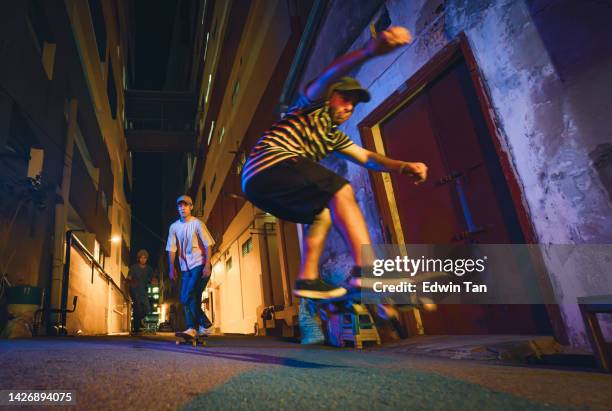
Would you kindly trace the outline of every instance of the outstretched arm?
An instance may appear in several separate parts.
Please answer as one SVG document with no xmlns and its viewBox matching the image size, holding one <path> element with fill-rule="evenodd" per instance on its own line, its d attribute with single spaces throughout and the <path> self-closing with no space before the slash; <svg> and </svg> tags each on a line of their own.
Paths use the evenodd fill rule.
<svg viewBox="0 0 612 411">
<path fill-rule="evenodd" d="M 348 147 L 340 150 L 337 152 L 340 156 L 365 167 L 372 170 L 386 172 L 397 172 L 401 174 L 407 174 L 415 179 L 415 184 L 419 184 L 425 181 L 427 177 L 427 167 L 424 163 L 416 162 L 408 162 L 392 159 L 378 153 L 367 150 L 355 144 L 353 144 Z"/>
<path fill-rule="evenodd" d="M 305 95 L 309 100 L 314 101 L 320 100 L 326 97 L 326 93 L 330 85 L 359 65 L 373 57 L 385 54 L 400 46 L 410 43 L 412 39 L 410 32 L 405 28 L 398 26 L 393 26 L 380 33 L 377 37 L 370 39 L 363 48 L 354 51 L 346 54 L 336 59 L 314 80 L 308 85 L 305 91 Z"/>
</svg>

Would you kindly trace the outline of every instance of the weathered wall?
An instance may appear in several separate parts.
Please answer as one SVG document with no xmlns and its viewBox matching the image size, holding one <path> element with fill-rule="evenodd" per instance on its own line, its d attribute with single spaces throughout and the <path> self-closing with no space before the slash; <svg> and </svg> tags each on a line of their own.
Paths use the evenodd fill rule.
<svg viewBox="0 0 612 411">
<path fill-rule="evenodd" d="M 501 137 L 524 195 L 524 202 L 539 242 L 547 244 L 587 244 L 610 243 L 612 238 L 612 126 L 607 117 L 611 113 L 609 91 L 612 87 L 612 50 L 611 7 L 604 2 L 489 0 L 474 1 L 462 0 L 390 0 L 385 2 L 392 24 L 409 27 L 416 40 L 409 46 L 367 63 L 352 73 L 372 93 L 372 101 L 357 107 L 353 116 L 342 128 L 357 143 L 361 143 L 356 125 L 430 59 L 438 51 L 461 32 L 465 32 L 491 98 Z M 602 290 L 612 290 L 612 276 L 604 260 L 583 259 L 581 253 L 577 253 L 563 264 L 546 255 L 552 285 L 559 300 L 571 343 L 577 346 L 586 345 L 583 327 L 575 302 L 577 296 L 600 294 Z M 327 159 L 325 164 L 348 178 L 353 184 L 375 242 L 381 241 L 378 216 L 367 171 L 338 159 Z M 323 275 L 337 281 L 351 264 L 347 249 L 335 230 L 330 236 L 327 253 L 323 256 Z M 329 64 L 330 48 L 340 47 L 329 38 L 319 37 L 302 83 L 309 81 L 317 69 Z M 340 14 L 332 12 L 342 2 L 334 1 L 323 26 L 343 27 L 344 23 Z M 361 47 L 369 38 L 369 30 L 365 26 L 352 47 Z"/>
</svg>

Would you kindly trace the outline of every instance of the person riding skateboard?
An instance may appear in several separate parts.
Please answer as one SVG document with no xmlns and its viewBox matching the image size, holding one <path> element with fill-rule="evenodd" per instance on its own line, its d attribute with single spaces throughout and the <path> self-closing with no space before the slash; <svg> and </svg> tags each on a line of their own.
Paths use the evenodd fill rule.
<svg viewBox="0 0 612 411">
<path fill-rule="evenodd" d="M 140 249 L 137 254 L 137 263 L 130 266 L 128 273 L 127 280 L 129 287 L 129 291 L 133 306 L 132 321 L 132 334 L 138 334 L 142 325 L 142 321 L 151 310 L 147 290 L 147 286 L 151 281 L 154 274 L 153 270 L 147 263 L 149 256 L 148 250 Z"/>
<path fill-rule="evenodd" d="M 352 142 L 348 136 L 337 128 L 349 119 L 358 103 L 370 101 L 370 94 L 353 78 L 344 75 L 371 58 L 385 54 L 410 42 L 412 37 L 404 27 L 389 27 L 361 48 L 338 58 L 315 79 L 308 83 L 296 103 L 283 118 L 266 131 L 251 150 L 242 171 L 242 189 L 248 199 L 257 207 L 283 220 L 310 225 L 304 240 L 302 263 L 293 292 L 296 296 L 313 299 L 326 299 L 340 297 L 347 293 L 347 288 L 326 283 L 320 279 L 318 264 L 330 228 L 333 223 L 349 245 L 355 263 L 345 287 L 359 287 L 361 270 L 364 264 L 361 247 L 371 243 L 366 223 L 351 186 L 347 180 L 318 163 L 329 154 L 334 153 L 371 170 L 406 174 L 414 178 L 417 185 L 427 178 L 427 167 L 424 163 L 395 160 L 363 148 Z"/>
<path fill-rule="evenodd" d="M 169 276 L 172 281 L 176 280 L 177 274 L 174 265 L 176 257 L 178 256 L 181 273 L 180 302 L 183 307 L 187 329 L 182 333 L 192 336 L 210 334 L 211 323 L 201 308 L 202 293 L 208 283 L 211 274 L 210 255 L 210 248 L 212 244 L 212 240 L 204 223 L 192 215 L 193 202 L 190 196 L 181 194 L 176 201 L 179 219 L 170 225 L 166 249 L 169 260 Z"/>
</svg>

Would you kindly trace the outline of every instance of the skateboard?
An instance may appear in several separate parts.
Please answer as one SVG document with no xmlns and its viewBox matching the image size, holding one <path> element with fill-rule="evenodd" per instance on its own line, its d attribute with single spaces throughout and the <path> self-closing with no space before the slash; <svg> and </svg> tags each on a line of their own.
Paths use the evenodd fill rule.
<svg viewBox="0 0 612 411">
<path fill-rule="evenodd" d="M 186 334 L 182 332 L 176 332 L 175 335 L 176 338 L 175 343 L 176 345 L 183 344 L 191 344 L 194 348 L 198 345 L 205 346 L 207 337 L 204 335 L 197 335 L 194 337 L 189 334 Z"/>
<path fill-rule="evenodd" d="M 356 305 L 367 304 L 377 307 L 373 312 L 383 320 L 390 320 L 387 317 L 389 309 L 396 312 L 403 312 L 417 309 L 421 309 L 428 305 L 433 305 L 435 311 L 435 304 L 429 304 L 429 301 L 421 301 L 409 303 L 403 302 L 399 302 L 392 296 L 374 292 L 370 289 L 349 289 L 345 295 L 329 299 L 307 299 L 307 306 L 311 314 L 319 313 L 323 319 L 327 319 L 329 315 L 347 313 L 356 314 Z M 431 311 L 433 308 L 426 308 L 426 311 Z M 363 302 L 369 298 L 371 302 Z"/>
<path fill-rule="evenodd" d="M 352 304 L 358 303 L 355 298 L 357 293 L 348 291 L 344 296 L 327 299 L 316 299 L 306 298 L 308 310 L 313 314 L 317 313 L 322 314 L 324 320 L 329 314 L 346 313 L 356 313 Z"/>
</svg>

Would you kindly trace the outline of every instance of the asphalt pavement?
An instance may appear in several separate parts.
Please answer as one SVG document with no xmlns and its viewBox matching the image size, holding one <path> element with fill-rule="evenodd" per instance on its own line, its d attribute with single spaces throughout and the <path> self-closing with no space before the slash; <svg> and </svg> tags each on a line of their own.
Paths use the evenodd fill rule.
<svg viewBox="0 0 612 411">
<path fill-rule="evenodd" d="M 104 410 L 187 410 L 322 409 L 388 410 L 419 409 L 459 410 L 472 409 L 501 410 L 534 409 L 612 409 L 612 375 L 585 370 L 509 365 L 492 362 L 432 357 L 373 348 L 362 350 L 316 346 L 305 347 L 293 342 L 272 338 L 240 337 L 211 337 L 207 346 L 194 348 L 189 345 L 175 345 L 172 337 L 160 335 L 144 337 L 74 337 L 0 341 L 0 390 L 49 389 L 75 390 L 76 406 L 65 406 L 61 409 Z"/>
</svg>

